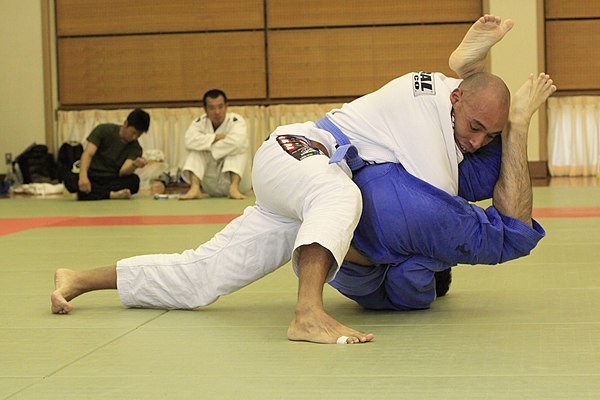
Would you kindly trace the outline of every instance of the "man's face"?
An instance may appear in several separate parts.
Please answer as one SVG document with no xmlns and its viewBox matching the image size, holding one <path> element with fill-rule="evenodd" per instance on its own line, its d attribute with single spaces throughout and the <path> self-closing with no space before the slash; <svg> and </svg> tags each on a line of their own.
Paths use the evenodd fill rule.
<svg viewBox="0 0 600 400">
<path fill-rule="evenodd" d="M 124 125 L 121 127 L 120 132 L 120 137 L 122 142 L 125 143 L 129 143 L 134 141 L 138 139 L 143 133 L 138 130 L 132 126 L 128 125 L 127 121 L 125 121 Z"/>
<path fill-rule="evenodd" d="M 453 106 L 454 124 L 454 136 L 456 144 L 462 153 L 472 153 L 491 142 L 495 137 L 501 133 L 507 123 L 508 115 L 508 105 L 501 105 L 493 95 L 484 91 L 465 93 L 459 87 L 451 93 L 451 101 Z"/>
<path fill-rule="evenodd" d="M 215 130 L 224 122 L 227 110 L 227 105 L 222 95 L 216 98 L 207 97 L 205 106 L 204 104 L 205 111 L 208 117 L 211 121 Z"/>
</svg>

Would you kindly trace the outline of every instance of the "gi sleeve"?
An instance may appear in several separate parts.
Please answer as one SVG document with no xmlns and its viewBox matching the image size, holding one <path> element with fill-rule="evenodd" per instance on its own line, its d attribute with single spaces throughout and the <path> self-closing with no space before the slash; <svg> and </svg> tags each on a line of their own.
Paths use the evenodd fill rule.
<svg viewBox="0 0 600 400">
<path fill-rule="evenodd" d="M 207 132 L 206 125 L 204 122 L 205 117 L 200 117 L 192 122 L 186 132 L 184 138 L 185 146 L 187 150 L 196 151 L 208 151 L 215 139 L 215 132 Z"/>
<path fill-rule="evenodd" d="M 518 220 L 501 214 L 492 206 L 485 210 L 459 197 L 450 195 L 409 174 L 401 165 L 392 163 L 368 166 L 359 171 L 354 178 L 362 193 L 363 201 L 363 212 L 353 239 L 353 245 L 364 255 L 376 264 L 390 264 L 400 262 L 413 255 L 421 255 L 435 259 L 446 264 L 496 264 L 527 255 L 545 235 L 543 228 L 534 220 L 532 228 Z"/>
<path fill-rule="evenodd" d="M 215 159 L 219 159 L 229 155 L 239 154 L 246 152 L 248 145 L 247 130 L 245 121 L 241 116 L 235 115 L 231 117 L 230 125 L 228 123 L 227 131 L 222 133 L 226 134 L 225 138 L 213 144 L 211 149 L 212 155 Z"/>
<path fill-rule="evenodd" d="M 498 179 L 500 173 L 501 159 L 501 138 L 499 134 L 494 140 L 474 153 L 464 155 L 464 160 L 458 165 L 459 179 L 459 186 L 458 195 L 463 198 L 469 201 L 477 201 L 492 198 L 494 187 Z"/>
</svg>

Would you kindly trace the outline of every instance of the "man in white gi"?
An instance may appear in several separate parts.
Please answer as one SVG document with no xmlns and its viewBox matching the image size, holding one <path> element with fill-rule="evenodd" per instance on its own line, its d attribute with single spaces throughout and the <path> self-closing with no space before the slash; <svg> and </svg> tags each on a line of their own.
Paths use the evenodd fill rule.
<svg viewBox="0 0 600 400">
<path fill-rule="evenodd" d="M 413 73 L 397 79 L 377 91 L 328 114 L 325 120 L 278 127 L 256 153 L 253 171 L 256 205 L 248 208 L 206 244 L 179 254 L 138 256 L 118 261 L 116 266 L 83 271 L 60 269 L 55 274 L 56 289 L 51 296 L 52 312 L 62 314 L 70 312 L 73 307 L 69 302 L 83 293 L 101 289 L 117 289 L 122 302 L 128 307 L 193 308 L 210 304 L 221 296 L 235 291 L 275 270 L 290 260 L 299 280 L 298 298 L 293 319 L 288 329 L 288 339 L 324 343 L 362 343 L 371 341 L 375 335 L 357 331 L 340 323 L 325 311 L 322 297 L 323 285 L 334 277 L 349 250 L 352 237 L 361 213 L 361 194 L 351 178 L 351 171 L 361 168 L 365 163 L 398 162 L 417 177 L 451 194 L 457 191 L 457 166 L 463 152 L 472 152 L 488 143 L 503 130 L 507 122 L 510 101 L 508 90 L 499 78 L 480 72 L 488 50 L 510 30 L 513 22 L 486 15 L 475 23 L 451 59 L 451 67 L 462 77 L 467 70 L 470 75 L 462 82 L 439 74 Z M 516 138 L 503 141 L 503 149 L 509 161 L 501 172 L 498 203 L 507 215 L 521 216 L 528 204 L 513 196 L 522 183 L 519 179 L 526 169 L 526 152 L 522 151 L 522 138 L 526 135 L 532 108 L 537 108 L 553 90 L 548 89 L 549 76 L 543 75 L 541 86 L 530 81 L 517 93 L 508 138 Z"/>
<path fill-rule="evenodd" d="M 206 113 L 192 122 L 185 135 L 185 144 L 188 154 L 182 170 L 182 178 L 191 185 L 189 191 L 180 197 L 180 200 L 200 199 L 204 197 L 206 193 L 215 197 L 228 197 L 234 199 L 246 199 L 240 189 L 241 180 L 247 164 L 247 157 L 248 141 L 245 120 L 238 114 L 227 112 L 227 96 L 222 90 L 213 89 L 206 92 L 203 97 L 203 105 Z"/>
</svg>

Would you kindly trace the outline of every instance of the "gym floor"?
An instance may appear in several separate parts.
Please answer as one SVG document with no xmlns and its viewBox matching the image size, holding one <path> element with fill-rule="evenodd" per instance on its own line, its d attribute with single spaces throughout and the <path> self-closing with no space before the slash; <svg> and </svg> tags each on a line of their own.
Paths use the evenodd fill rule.
<svg viewBox="0 0 600 400">
<path fill-rule="evenodd" d="M 453 283 L 448 295 L 437 300 L 429 310 L 406 312 L 368 312 L 326 286 L 325 303 L 331 314 L 349 326 L 376 334 L 375 342 L 361 345 L 320 345 L 287 341 L 286 332 L 295 304 L 297 280 L 289 265 L 236 293 L 224 297 L 207 307 L 190 312 L 123 308 L 115 291 L 87 293 L 73 301 L 74 311 L 68 315 L 51 315 L 50 306 L 54 269 L 62 267 L 81 269 L 113 265 L 117 259 L 139 254 L 178 252 L 206 241 L 254 200 L 208 199 L 188 202 L 137 197 L 130 201 L 77 202 L 68 197 L 0 199 L 0 398 L 5 399 L 497 399 L 599 399 L 600 391 L 600 187 L 594 177 L 583 181 L 564 179 L 534 189 L 534 214 L 548 233 L 530 256 L 498 266 L 458 266 L 453 269 Z"/>
</svg>

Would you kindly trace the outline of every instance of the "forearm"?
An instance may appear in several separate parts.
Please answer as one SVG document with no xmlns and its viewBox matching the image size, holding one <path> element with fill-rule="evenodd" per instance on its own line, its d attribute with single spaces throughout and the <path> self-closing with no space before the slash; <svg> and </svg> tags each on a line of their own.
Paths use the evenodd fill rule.
<svg viewBox="0 0 600 400">
<path fill-rule="evenodd" d="M 134 163 L 134 160 L 129 159 L 124 162 L 119 171 L 119 176 L 123 176 L 130 175 L 135 171 L 137 167 Z"/>
<path fill-rule="evenodd" d="M 135 171 L 135 170 L 139 168 L 143 168 L 147 165 L 148 161 L 144 158 L 139 156 L 135 159 L 129 159 L 124 162 L 119 172 L 119 176 L 125 176 L 132 175 Z"/>
<path fill-rule="evenodd" d="M 88 177 L 88 173 L 91 162 L 92 157 L 93 156 L 88 153 L 84 152 L 81 157 L 79 174 L 80 178 L 83 178 L 87 179 Z"/>
<path fill-rule="evenodd" d="M 188 151 L 204 151 L 209 150 L 214 141 L 215 141 L 216 135 L 215 133 L 208 133 L 203 130 L 201 125 L 194 123 L 193 122 L 186 132 L 184 138 L 184 142 L 185 146 Z"/>
</svg>

